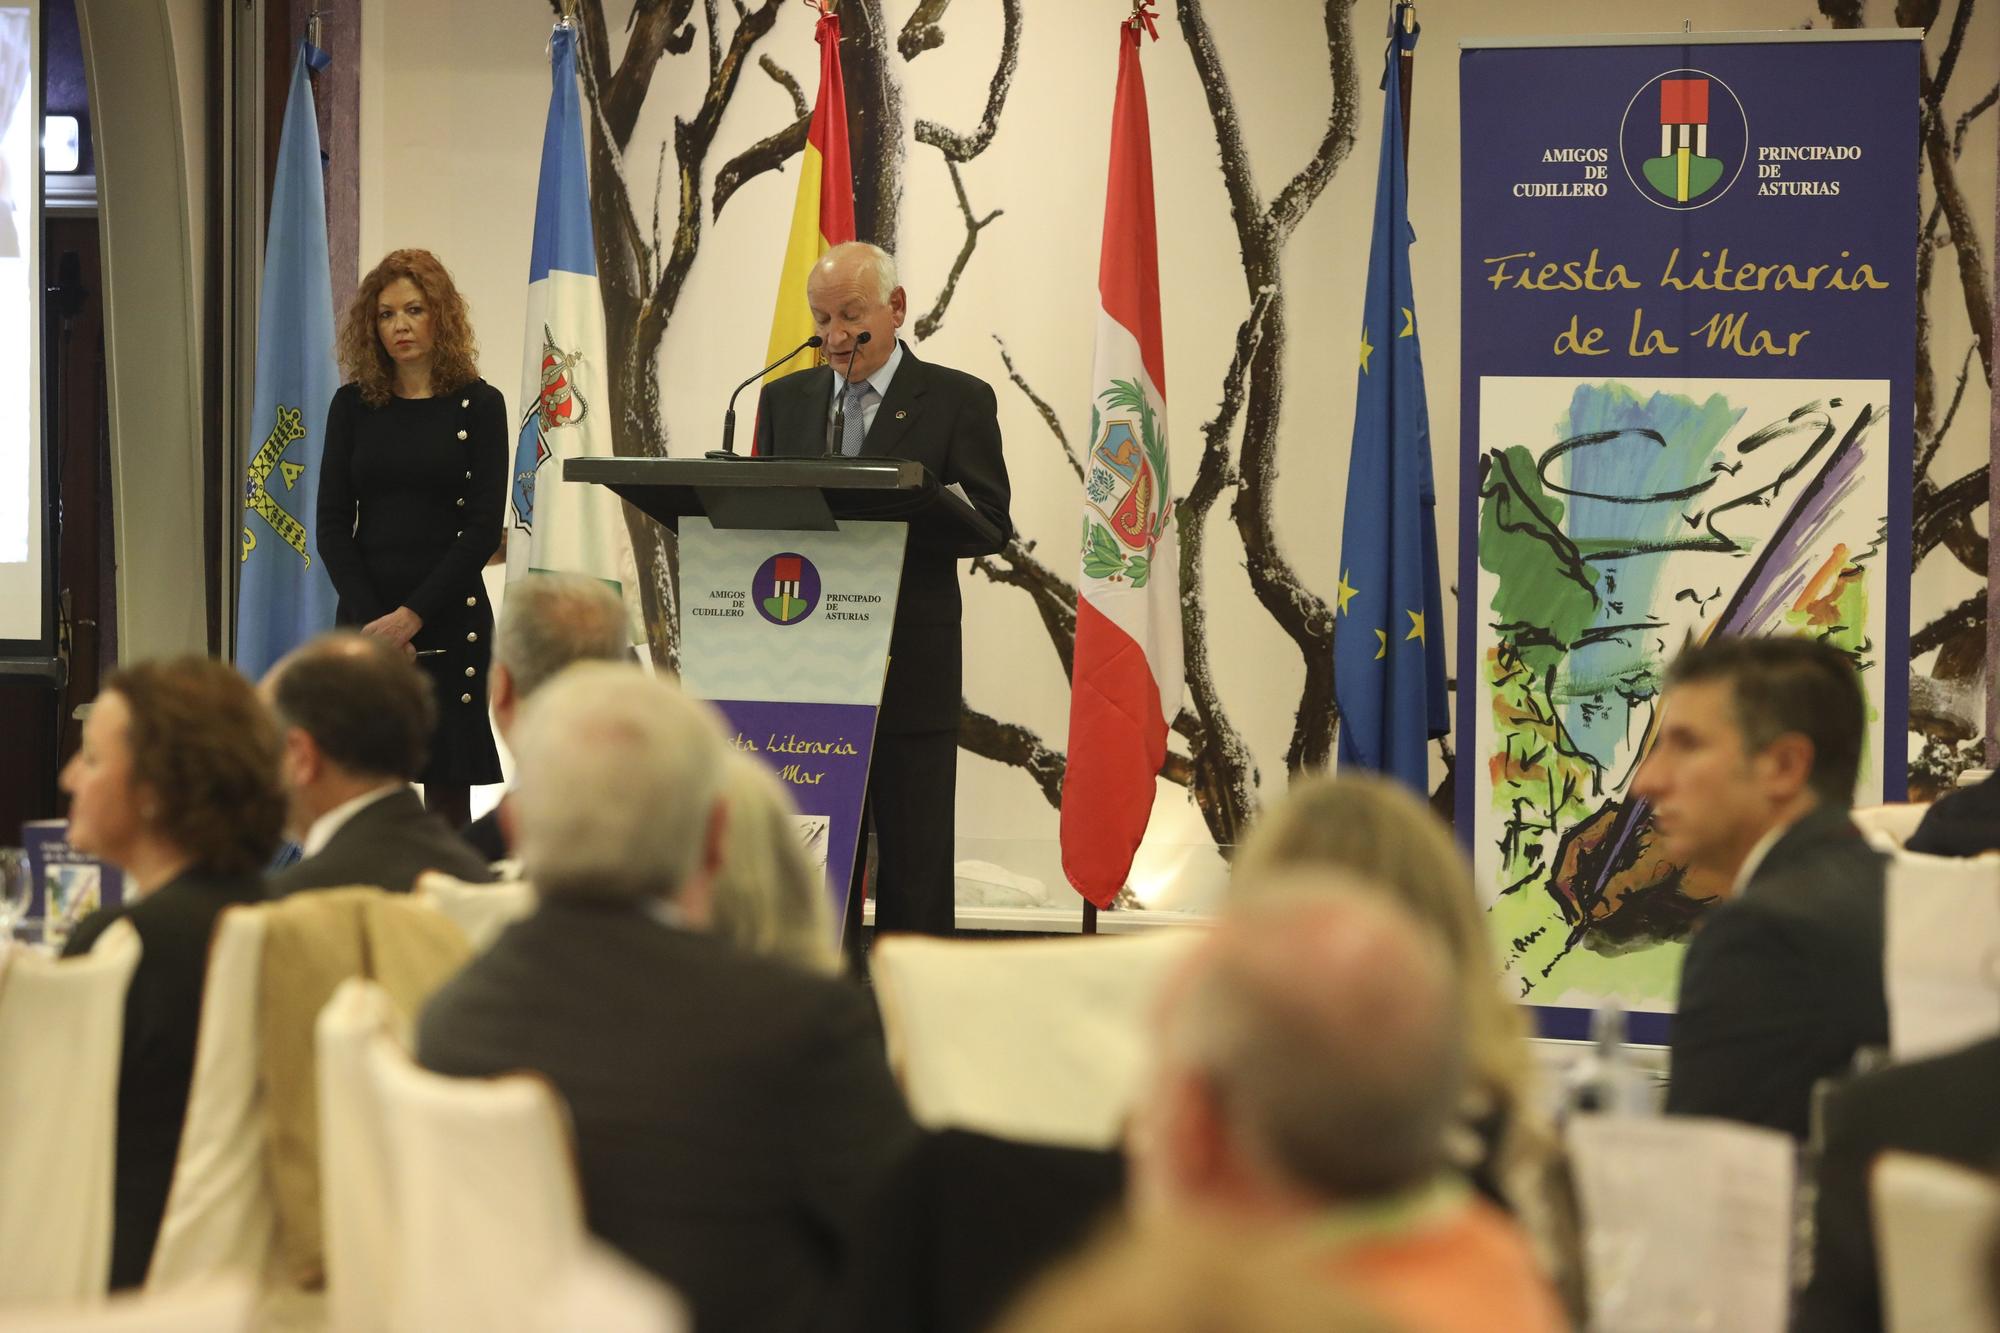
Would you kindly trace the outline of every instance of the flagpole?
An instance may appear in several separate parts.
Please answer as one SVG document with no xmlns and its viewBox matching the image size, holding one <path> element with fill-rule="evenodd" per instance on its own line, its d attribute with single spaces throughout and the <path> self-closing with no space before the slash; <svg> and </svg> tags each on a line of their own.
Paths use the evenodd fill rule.
<svg viewBox="0 0 2000 1333">
<path fill-rule="evenodd" d="M 1392 29 L 1401 28 L 1394 34 L 1398 42 L 1401 65 L 1400 108 L 1406 177 L 1409 157 L 1411 131 L 1414 65 L 1414 42 L 1402 42 L 1402 33 L 1407 32 L 1414 36 L 1420 30 L 1417 23 L 1416 4 L 1400 0 L 1392 17 Z"/>
<path fill-rule="evenodd" d="M 1152 40 L 1158 41 L 1158 34 L 1155 19 L 1156 0 L 1135 0 L 1125 23 L 1136 32 L 1143 31 L 1149 34 Z M 1080 932 L 1088 937 L 1099 933 L 1099 908 L 1090 898 L 1084 897 Z"/>
</svg>

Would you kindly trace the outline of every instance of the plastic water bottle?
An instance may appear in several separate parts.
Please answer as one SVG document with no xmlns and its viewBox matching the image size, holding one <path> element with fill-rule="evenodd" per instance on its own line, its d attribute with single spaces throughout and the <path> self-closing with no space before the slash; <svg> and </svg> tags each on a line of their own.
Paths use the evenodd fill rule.
<svg viewBox="0 0 2000 1333">
<path fill-rule="evenodd" d="M 1626 1039 L 1627 1029 L 1624 1009 L 1614 1000 L 1606 1000 L 1594 1011 L 1591 1027 L 1591 1049 L 1574 1065 L 1566 1088 L 1565 1109 L 1569 1112 L 1639 1115 L 1651 1113 L 1645 1072 L 1633 1063 Z"/>
</svg>

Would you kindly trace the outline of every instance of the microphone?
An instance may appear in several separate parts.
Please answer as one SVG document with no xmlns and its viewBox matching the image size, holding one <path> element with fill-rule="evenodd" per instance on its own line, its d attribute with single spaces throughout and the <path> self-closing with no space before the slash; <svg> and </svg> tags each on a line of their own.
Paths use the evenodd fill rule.
<svg viewBox="0 0 2000 1333">
<path fill-rule="evenodd" d="M 851 377 L 858 351 L 871 340 L 871 333 L 864 330 L 856 336 L 853 351 L 850 355 L 847 375 L 842 377 L 839 389 L 836 394 L 831 430 L 826 451 L 828 457 L 842 454 L 841 444 L 843 440 L 846 390 L 851 386 Z"/>
<path fill-rule="evenodd" d="M 722 449 L 708 451 L 705 457 L 711 459 L 729 459 L 739 457 L 733 451 L 733 439 L 736 417 L 734 404 L 743 389 L 756 382 L 771 371 L 786 363 L 803 351 L 820 347 L 825 340 L 816 333 L 782 357 L 754 374 L 737 386 L 730 396 L 724 419 Z"/>
</svg>

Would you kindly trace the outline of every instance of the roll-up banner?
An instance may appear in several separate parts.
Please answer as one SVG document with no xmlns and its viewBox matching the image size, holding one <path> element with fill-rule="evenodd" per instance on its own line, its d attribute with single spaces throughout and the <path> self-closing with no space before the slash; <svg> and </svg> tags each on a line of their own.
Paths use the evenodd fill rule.
<svg viewBox="0 0 2000 1333">
<path fill-rule="evenodd" d="M 1853 654 L 1868 690 L 1870 731 L 1858 800 L 1901 799 L 1906 772 L 1920 35 L 1918 31 L 1610 38 L 1466 44 L 1461 54 L 1462 342 L 1457 817 L 1492 899 L 1489 918 L 1510 993 L 1536 1008 L 1544 1035 L 1585 1036 L 1590 1009 L 1614 1000 L 1629 1013 L 1635 1040 L 1664 1040 L 1688 933 L 1729 886 L 1708 883 L 1665 858 L 1630 783 L 1659 726 L 1663 672 L 1683 645 L 1713 635 L 1814 634 Z"/>
</svg>

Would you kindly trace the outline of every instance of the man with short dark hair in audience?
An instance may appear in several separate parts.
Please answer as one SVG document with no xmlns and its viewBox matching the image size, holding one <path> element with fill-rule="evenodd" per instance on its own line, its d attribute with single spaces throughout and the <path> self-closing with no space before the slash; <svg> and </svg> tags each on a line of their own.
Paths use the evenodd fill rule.
<svg viewBox="0 0 2000 1333">
<path fill-rule="evenodd" d="M 737 950 L 705 930 L 724 841 L 723 733 L 710 710 L 635 666 L 587 663 L 566 670 L 531 700 L 516 730 L 517 779 L 505 815 L 540 903 L 435 995 L 419 1019 L 417 1058 L 443 1075 L 475 1077 L 528 1069 L 550 1080 L 571 1111 L 586 1220 L 592 1231 L 674 1286 L 688 1300 L 696 1328 L 758 1333 L 809 1328 L 820 1318 L 851 1251 L 858 1214 L 915 1134 L 887 1065 L 873 1006 L 854 984 Z"/>
<path fill-rule="evenodd" d="M 261 687 L 282 735 L 281 775 L 288 803 L 289 832 L 301 841 L 302 859 L 269 878 L 273 898 L 308 889 L 366 885 L 407 893 L 422 872 L 435 869 L 463 880 L 483 883 L 493 878 L 484 860 L 436 815 L 426 810 L 409 782 L 422 771 L 435 711 L 429 681 L 404 653 L 375 638 L 345 630 L 318 636 L 274 666 Z"/>
<path fill-rule="evenodd" d="M 1340 884 L 1337 871 L 1290 871 L 1263 899 L 1234 908 L 1167 986 L 1153 1089 L 1139 1110 L 1130 1143 L 1135 1210 L 1141 1219 L 1204 1220 L 1267 1235 L 1273 1245 L 1289 1246 L 1413 1333 L 1540 1333 L 1567 1327 L 1559 1303 L 1520 1228 L 1451 1170 L 1446 1142 L 1462 1093 L 1465 1061 L 1457 986 L 1444 945 L 1384 893 Z"/>
<path fill-rule="evenodd" d="M 1807 1137 L 1812 1089 L 1819 1080 L 1848 1072 L 1859 1049 L 1887 1044 L 1888 1030 L 1883 973 L 1883 861 L 1848 818 L 1863 748 L 1866 701 L 1849 657 L 1823 642 L 1801 638 L 1719 638 L 1685 650 L 1668 670 L 1660 730 L 1632 785 L 1633 797 L 1649 802 L 1653 832 L 1672 861 L 1729 886 L 1725 901 L 1707 911 L 1686 951 L 1671 1039 L 1668 1111 L 1740 1120 Z"/>
<path fill-rule="evenodd" d="M 1834 1088 L 1826 1103 L 1824 1143 L 1819 1163 L 1814 1235 L 1815 1256 L 1811 1280 L 1799 1301 L 1793 1326 L 1803 1333 L 1876 1333 L 1885 1327 L 1869 1180 L 1874 1161 L 1888 1149 L 1919 1154 L 1989 1171 L 2000 1168 L 2000 1036 L 1954 1052 L 1877 1071 Z"/>
<path fill-rule="evenodd" d="M 1946 792 L 1932 804 L 1905 845 L 1908 851 L 1940 856 L 1971 857 L 2000 850 L 2000 772 L 1994 772 L 1972 785 Z"/>
<path fill-rule="evenodd" d="M 579 661 L 619 661 L 631 658 L 626 612 L 619 596 L 600 580 L 577 574 L 537 573 L 509 584 L 501 606 L 489 679 L 489 695 L 496 733 L 511 752 L 511 738 L 522 704 L 562 669 Z M 510 856 L 500 809 L 507 799 L 503 794 L 500 803 L 460 831 L 465 840 L 490 863 Z"/>
</svg>

